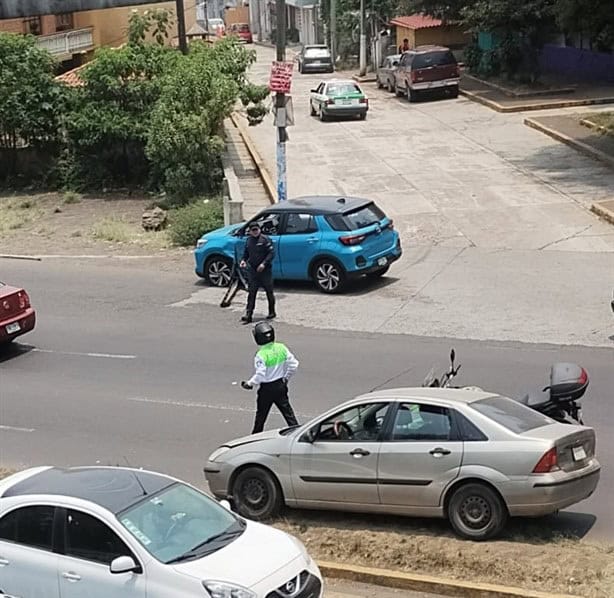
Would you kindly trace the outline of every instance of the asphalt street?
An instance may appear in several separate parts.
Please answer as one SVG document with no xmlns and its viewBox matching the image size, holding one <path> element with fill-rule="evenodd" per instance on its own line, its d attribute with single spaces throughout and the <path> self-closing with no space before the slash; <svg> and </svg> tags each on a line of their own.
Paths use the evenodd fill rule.
<svg viewBox="0 0 614 598">
<path fill-rule="evenodd" d="M 127 464 L 164 471 L 203 486 L 202 466 L 208 454 L 226 439 L 249 433 L 256 397 L 236 384 L 249 376 L 255 347 L 249 327 L 241 327 L 235 312 L 203 304 L 182 304 L 202 283 L 195 281 L 188 258 L 173 271 L 163 271 L 151 262 L 44 260 L 40 262 L 1 260 L 0 279 L 27 287 L 38 313 L 38 328 L 0 356 L 0 466 L 17 467 L 38 464 Z M 455 347 L 462 369 L 459 384 L 473 384 L 514 396 L 546 384 L 550 365 L 558 360 L 578 362 L 587 368 L 592 380 L 585 401 L 585 420 L 597 430 L 599 456 L 604 467 L 598 493 L 572 510 L 576 514 L 557 518 L 561 527 L 595 539 L 614 537 L 611 496 L 614 491 L 614 475 L 610 466 L 614 457 L 612 394 L 614 387 L 614 353 L 611 349 L 460 340 L 324 330 L 277 324 L 278 337 L 290 346 L 302 363 L 292 386 L 292 399 L 301 421 L 348 398 L 375 388 L 419 385 L 433 365 L 443 371 L 451 345 Z M 274 414 L 267 427 L 282 423 L 278 415 Z"/>
</svg>

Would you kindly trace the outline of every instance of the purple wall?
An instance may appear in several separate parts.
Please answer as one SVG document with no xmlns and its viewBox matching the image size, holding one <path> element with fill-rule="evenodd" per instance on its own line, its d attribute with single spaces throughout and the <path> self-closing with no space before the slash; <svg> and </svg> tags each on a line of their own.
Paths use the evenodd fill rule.
<svg viewBox="0 0 614 598">
<path fill-rule="evenodd" d="M 599 53 L 570 47 L 563 47 L 551 45 L 545 45 L 540 56 L 540 65 L 543 71 L 570 75 L 575 78 L 583 80 L 597 81 L 614 83 L 614 54 Z"/>
</svg>

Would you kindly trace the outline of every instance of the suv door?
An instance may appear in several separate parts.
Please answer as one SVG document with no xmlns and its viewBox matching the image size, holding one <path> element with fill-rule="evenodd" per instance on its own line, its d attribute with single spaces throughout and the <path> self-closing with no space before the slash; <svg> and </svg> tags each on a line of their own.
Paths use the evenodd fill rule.
<svg viewBox="0 0 614 598">
<path fill-rule="evenodd" d="M 402 505 L 418 512 L 422 509 L 437 509 L 440 505 L 440 499 L 446 487 L 459 475 L 463 454 L 463 443 L 458 436 L 454 419 L 450 410 L 446 408 L 421 402 L 405 402 L 399 404 L 393 418 L 393 422 L 381 447 L 378 468 L 378 481 L 380 498 L 383 505 Z"/>
<path fill-rule="evenodd" d="M 53 551 L 53 535 L 55 507 L 47 505 L 34 505 L 14 509 L 4 514 L 0 520 L 0 595 L 28 598 L 60 598 L 57 579 L 58 569 L 58 556 Z"/>
<path fill-rule="evenodd" d="M 282 232 L 279 243 L 279 250 L 282 273 L 285 278 L 300 280 L 309 280 L 309 264 L 319 250 L 322 233 L 319 229 L 315 215 L 310 214 L 298 213 L 288 213 L 282 225 Z"/>
<path fill-rule="evenodd" d="M 257 222 L 260 224 L 262 233 L 269 237 L 274 246 L 275 252 L 272 264 L 272 273 L 274 278 L 280 278 L 282 275 L 279 247 L 281 220 L 281 214 L 276 212 L 263 212 L 248 222 Z M 238 253 L 239 258 L 242 256 L 246 241 L 249 233 L 244 232 L 239 248 Z"/>
<path fill-rule="evenodd" d="M 297 506 L 311 506 L 315 503 L 327 502 L 332 506 L 355 503 L 379 505 L 377 486 L 377 461 L 381 443 L 380 433 L 384 426 L 390 403 L 377 401 L 345 408 L 317 423 L 311 431 L 313 438 L 306 433 L 294 441 L 291 451 L 291 477 Z"/>
<path fill-rule="evenodd" d="M 129 573 L 114 574 L 110 572 L 110 563 L 119 556 L 131 556 L 138 565 L 139 562 L 123 540 L 104 522 L 93 515 L 74 509 L 61 509 L 61 525 L 64 537 L 62 554 L 58 555 L 60 598 L 146 598 L 146 581 L 144 573 Z"/>
</svg>

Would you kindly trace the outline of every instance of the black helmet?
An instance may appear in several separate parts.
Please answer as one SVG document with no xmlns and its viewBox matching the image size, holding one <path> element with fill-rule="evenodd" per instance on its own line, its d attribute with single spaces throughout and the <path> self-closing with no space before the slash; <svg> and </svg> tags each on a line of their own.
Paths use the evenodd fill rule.
<svg viewBox="0 0 614 598">
<path fill-rule="evenodd" d="M 266 322 L 260 322 L 254 327 L 253 331 L 253 335 L 255 340 L 258 345 L 264 345 L 273 342 L 275 339 L 275 332 L 273 327 L 270 323 Z"/>
</svg>

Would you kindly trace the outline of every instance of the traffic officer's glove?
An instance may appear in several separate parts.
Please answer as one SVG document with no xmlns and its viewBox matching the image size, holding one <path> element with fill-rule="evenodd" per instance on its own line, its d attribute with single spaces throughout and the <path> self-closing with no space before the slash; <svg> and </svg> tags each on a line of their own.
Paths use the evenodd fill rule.
<svg viewBox="0 0 614 598">
<path fill-rule="evenodd" d="M 253 388 L 253 386 L 246 381 L 241 381 L 241 387 L 246 390 L 252 390 Z"/>
</svg>

